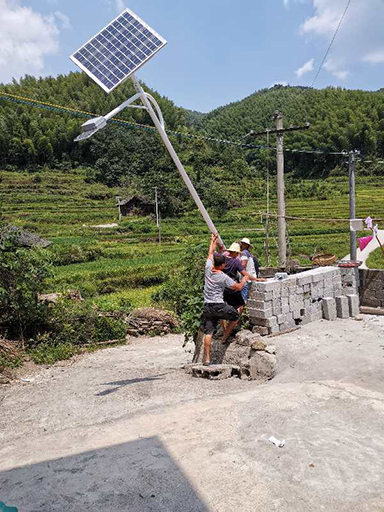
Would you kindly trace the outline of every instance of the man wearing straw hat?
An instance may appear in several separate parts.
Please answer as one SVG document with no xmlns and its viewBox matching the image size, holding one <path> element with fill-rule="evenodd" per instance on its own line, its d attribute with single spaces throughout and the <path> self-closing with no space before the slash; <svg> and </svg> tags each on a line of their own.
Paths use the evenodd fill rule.
<svg viewBox="0 0 384 512">
<path fill-rule="evenodd" d="M 248 298 L 251 281 L 257 280 L 258 274 L 258 264 L 257 260 L 251 253 L 249 249 L 253 248 L 251 241 L 247 238 L 243 238 L 240 243 L 241 253 L 240 257 L 243 267 L 251 278 L 247 283 L 241 292 L 241 294 L 245 302 L 249 299 Z M 257 268 L 255 265 L 255 259 L 257 264 Z"/>
<path fill-rule="evenodd" d="M 225 264 L 224 273 L 228 275 L 232 279 L 236 281 L 239 273 L 243 276 L 248 276 L 239 257 L 241 251 L 240 244 L 236 243 L 232 243 L 228 250 L 224 252 L 225 258 Z M 224 293 L 224 298 L 225 302 L 234 307 L 238 310 L 241 316 L 245 303 L 240 291 L 227 288 Z"/>
</svg>

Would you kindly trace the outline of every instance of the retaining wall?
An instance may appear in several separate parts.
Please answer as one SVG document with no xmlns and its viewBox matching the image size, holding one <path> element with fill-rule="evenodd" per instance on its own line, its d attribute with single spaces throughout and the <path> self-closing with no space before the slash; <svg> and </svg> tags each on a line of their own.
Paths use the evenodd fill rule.
<svg viewBox="0 0 384 512">
<path fill-rule="evenodd" d="M 266 282 L 256 282 L 252 283 L 247 309 L 255 331 L 262 335 L 273 334 L 323 318 L 324 313 L 323 299 L 330 299 L 336 310 L 336 297 L 351 296 L 355 304 L 357 297 L 359 285 L 359 274 L 357 269 L 333 267 L 320 267 L 308 271 L 289 276 L 282 280 L 270 279 Z M 328 300 L 327 311 L 330 305 Z"/>
<path fill-rule="evenodd" d="M 384 271 L 382 270 L 364 269 L 359 270 L 360 286 L 360 301 L 362 306 L 373 307 L 384 307 Z"/>
</svg>

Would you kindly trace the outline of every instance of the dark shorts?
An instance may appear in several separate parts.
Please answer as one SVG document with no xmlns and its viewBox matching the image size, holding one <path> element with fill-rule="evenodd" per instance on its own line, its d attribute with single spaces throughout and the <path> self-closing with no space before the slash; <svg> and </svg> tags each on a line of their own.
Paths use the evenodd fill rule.
<svg viewBox="0 0 384 512">
<path fill-rule="evenodd" d="M 245 305 L 245 302 L 242 296 L 241 291 L 235 291 L 225 290 L 224 293 L 224 301 L 231 306 L 232 306 L 237 309 Z"/>
<path fill-rule="evenodd" d="M 223 319 L 224 320 L 234 321 L 239 319 L 239 314 L 237 310 L 233 307 L 224 302 L 225 303 L 206 303 L 204 306 L 203 316 L 204 320 L 204 334 L 213 334 L 217 326 L 219 320 Z"/>
</svg>

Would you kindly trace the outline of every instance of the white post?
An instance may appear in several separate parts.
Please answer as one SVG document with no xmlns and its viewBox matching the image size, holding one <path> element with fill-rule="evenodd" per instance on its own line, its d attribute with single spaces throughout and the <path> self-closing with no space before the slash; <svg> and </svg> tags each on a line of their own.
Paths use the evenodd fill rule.
<svg viewBox="0 0 384 512">
<path fill-rule="evenodd" d="M 161 243 L 161 232 L 160 217 L 159 213 L 158 194 L 158 189 L 159 188 L 155 187 L 155 198 L 156 216 L 156 222 L 158 230 L 159 236 L 158 235 L 159 243 L 160 245 Z"/>
<path fill-rule="evenodd" d="M 155 113 L 151 104 L 141 86 L 133 74 L 131 78 L 136 91 L 140 94 L 141 99 L 147 110 L 168 151 L 176 166 L 182 178 L 193 198 L 206 223 L 212 234 L 217 234 L 219 243 L 224 248 L 226 248 L 216 228 L 195 189 L 182 164 L 169 139 L 166 132 Z"/>
</svg>

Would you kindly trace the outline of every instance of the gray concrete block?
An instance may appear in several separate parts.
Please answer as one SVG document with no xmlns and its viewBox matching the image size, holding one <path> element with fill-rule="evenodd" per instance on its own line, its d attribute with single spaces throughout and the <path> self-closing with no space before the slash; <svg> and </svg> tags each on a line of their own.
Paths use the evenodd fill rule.
<svg viewBox="0 0 384 512">
<path fill-rule="evenodd" d="M 290 289 L 296 287 L 296 279 L 291 279 L 290 278 L 283 280 L 281 283 L 282 289 Z"/>
<path fill-rule="evenodd" d="M 358 295 L 350 295 L 349 297 L 348 295 L 349 313 L 349 314 L 351 317 L 355 317 L 359 315 L 359 299 Z"/>
<path fill-rule="evenodd" d="M 323 314 L 322 311 L 317 311 L 319 312 L 312 313 L 311 316 L 311 320 L 312 322 L 321 320 L 323 318 Z"/>
<path fill-rule="evenodd" d="M 349 316 L 349 310 L 348 297 L 344 296 L 339 296 L 341 297 L 336 297 L 336 301 L 337 315 L 340 318 L 348 318 Z"/>
<path fill-rule="evenodd" d="M 337 316 L 336 299 L 331 297 L 327 297 L 322 300 L 323 316 L 326 320 L 332 321 L 336 320 Z"/>
<path fill-rule="evenodd" d="M 254 308 L 250 307 L 252 308 L 248 308 L 248 313 L 251 318 L 254 317 L 254 318 L 267 319 L 271 317 L 272 317 L 272 309 L 258 309 Z"/>
<path fill-rule="evenodd" d="M 308 275 L 305 275 L 308 273 L 304 272 L 306 273 L 303 273 L 297 277 L 297 284 L 298 286 L 302 286 L 310 284 L 312 281 L 312 276 Z"/>
<path fill-rule="evenodd" d="M 276 333 L 280 332 L 280 327 L 277 325 L 273 325 L 275 326 L 272 326 L 268 328 L 269 334 L 273 335 L 274 334 L 278 334 Z"/>
<path fill-rule="evenodd" d="M 277 316 L 277 320 L 278 324 L 283 324 L 285 321 L 285 314 L 280 314 L 278 315 Z"/>
<path fill-rule="evenodd" d="M 276 316 L 280 315 L 282 312 L 282 306 L 279 304 L 275 305 L 272 309 L 273 315 Z"/>
<path fill-rule="evenodd" d="M 301 309 L 297 309 L 293 311 L 292 316 L 293 314 L 293 319 L 300 319 L 302 315 L 301 313 L 302 311 Z"/>
<path fill-rule="evenodd" d="M 273 317 L 266 319 L 265 318 L 266 326 L 270 328 L 277 326 L 278 326 L 277 318 L 273 316 Z"/>
<path fill-rule="evenodd" d="M 300 325 L 306 325 L 312 322 L 311 315 L 307 314 L 305 314 L 301 319 Z"/>
<path fill-rule="evenodd" d="M 261 284 L 260 290 L 262 291 L 269 292 L 273 292 L 273 291 L 281 288 L 281 282 L 279 281 L 271 280 L 264 283 L 259 283 L 260 286 Z"/>
<path fill-rule="evenodd" d="M 290 306 L 288 305 L 282 305 L 282 314 L 286 314 L 289 313 L 290 310 Z"/>
<path fill-rule="evenodd" d="M 248 309 L 254 309 L 266 311 L 267 310 L 272 309 L 273 303 L 272 301 L 262 301 L 250 299 L 247 303 Z"/>
</svg>

